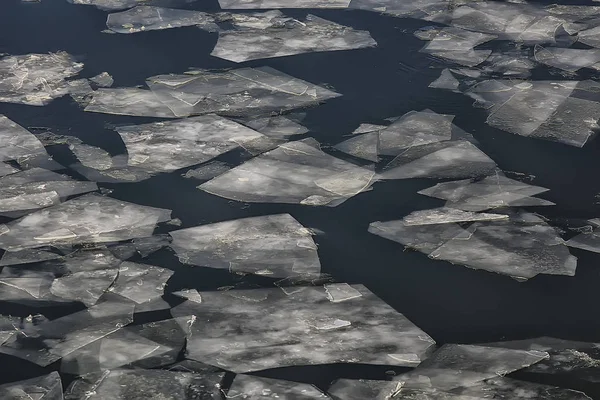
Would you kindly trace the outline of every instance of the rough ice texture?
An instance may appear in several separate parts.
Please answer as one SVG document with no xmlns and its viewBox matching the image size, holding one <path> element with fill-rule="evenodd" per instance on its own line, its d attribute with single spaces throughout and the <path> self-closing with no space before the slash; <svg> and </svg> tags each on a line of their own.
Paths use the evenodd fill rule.
<svg viewBox="0 0 600 400">
<path fill-rule="evenodd" d="M 509 216 L 503 214 L 481 213 L 469 212 L 451 208 L 442 207 L 441 208 L 417 211 L 412 212 L 403 218 L 404 224 L 408 226 L 427 225 L 446 223 L 471 222 L 480 221 L 508 220 Z"/>
<path fill-rule="evenodd" d="M 69 2 L 74 4 L 94 6 L 102 10 L 113 11 L 128 9 L 137 6 L 162 6 L 166 7 L 173 6 L 173 7 L 184 6 L 189 3 L 195 2 L 197 0 L 66 0 Z"/>
<path fill-rule="evenodd" d="M 594 219 L 589 221 L 592 227 L 591 231 L 581 233 L 575 236 L 566 242 L 567 246 L 581 249 L 592 252 L 600 253 L 600 219 Z"/>
<path fill-rule="evenodd" d="M 306 140 L 286 143 L 273 150 L 263 154 L 199 186 L 198 188 L 215 195 L 239 201 L 254 202 L 283 203 L 336 206 L 353 196 L 368 189 L 373 182 L 374 172 L 328 155 L 320 150 L 316 141 Z"/>
<path fill-rule="evenodd" d="M 244 118 L 238 118 L 237 121 L 267 136 L 277 138 L 286 138 L 290 136 L 299 135 L 309 132 L 307 128 L 289 118 L 282 115 L 277 115 L 275 116 L 258 117 L 252 116 Z"/>
<path fill-rule="evenodd" d="M 58 372 L 54 371 L 47 375 L 20 381 L 0 385 L 0 398 L 8 400 L 63 400 L 63 391 L 61 379 Z"/>
<path fill-rule="evenodd" d="M 570 72 L 575 72 L 582 68 L 589 68 L 600 62 L 600 49 L 589 49 L 591 50 L 577 49 L 557 48 L 551 47 L 543 48 L 540 46 L 536 46 L 535 51 L 535 60 L 546 65 L 561 69 Z"/>
<path fill-rule="evenodd" d="M 461 65 L 472 67 L 481 63 L 491 54 L 491 50 L 474 50 L 476 46 L 496 38 L 496 36 L 477 32 L 473 32 L 453 27 L 441 28 L 437 33 L 425 47 L 420 51 L 445 59 L 452 61 Z"/>
<path fill-rule="evenodd" d="M 19 158 L 43 155 L 47 155 L 45 149 L 41 142 L 32 134 L 24 128 L 4 116 L 0 114 L 0 142 L 2 145 L 0 148 L 0 161 L 18 160 Z M 3 165 L 3 169 L 8 168 Z"/>
<path fill-rule="evenodd" d="M 234 380 L 227 394 L 227 398 L 238 398 L 250 400 L 266 400 L 275 398 L 286 400 L 300 400 L 323 399 L 328 399 L 329 397 L 315 387 L 309 384 L 245 375 L 235 375 Z"/>
<path fill-rule="evenodd" d="M 347 154 L 374 162 L 379 162 L 380 144 L 379 131 L 371 132 L 362 134 L 358 134 L 334 146 L 334 148 Z"/>
<path fill-rule="evenodd" d="M 88 309 L 49 321 L 45 321 L 17 334 L 0 346 L 0 352 L 24 359 L 42 366 L 46 366 L 120 329 L 133 321 L 134 304 L 130 302 L 116 301 L 106 301 Z"/>
<path fill-rule="evenodd" d="M 181 262 L 194 265 L 227 269 L 233 272 L 253 273 L 275 277 L 286 277 L 299 274 L 318 274 L 321 270 L 316 246 L 309 230 L 305 228 L 289 214 L 279 214 L 240 219 L 199 226 L 170 232 L 173 239 L 171 246 L 177 254 Z"/>
<path fill-rule="evenodd" d="M 196 168 L 190 169 L 186 173 L 181 175 L 185 178 L 192 178 L 200 180 L 208 180 L 213 178 L 226 172 L 231 169 L 231 165 L 223 162 L 217 161 L 211 161 Z"/>
<path fill-rule="evenodd" d="M 108 15 L 106 24 L 109 29 L 114 32 L 125 34 L 154 30 L 160 30 L 188 26 L 198 26 L 206 30 L 213 31 L 218 29 L 218 25 L 215 24 L 215 19 L 212 15 L 199 11 L 172 9 L 167 8 L 141 5 L 122 12 L 114 13 Z"/>
<path fill-rule="evenodd" d="M 512 215 L 508 221 L 497 221 L 475 222 L 467 227 L 452 223 L 444 223 L 429 225 L 408 225 L 402 220 L 372 223 L 369 227 L 369 232 L 400 243 L 406 246 L 428 254 L 430 258 L 444 260 L 476 269 L 481 269 L 511 276 L 520 280 L 528 279 L 540 274 L 565 275 L 574 276 L 576 267 L 577 259 L 569 253 L 568 249 L 556 230 L 534 214 L 523 213 Z"/>
<path fill-rule="evenodd" d="M 160 370 L 116 370 L 88 375 L 74 381 L 65 392 L 65 400 L 122 400 L 145 399 L 184 400 L 221 400 L 221 395 L 220 385 L 224 374 L 212 373 L 204 373 L 200 374 L 183 372 Z"/>
<path fill-rule="evenodd" d="M 274 26 L 264 29 L 242 29 L 231 31 L 224 31 L 219 33 L 219 38 L 211 55 L 238 63 L 250 60 L 279 57 L 311 52 L 316 52 L 348 50 L 377 46 L 376 42 L 367 31 L 359 31 L 309 14 L 304 22 L 294 20 L 282 21 L 282 26 Z"/>
<path fill-rule="evenodd" d="M 338 363 L 342 362 L 410 366 L 416 365 L 425 357 L 428 350 L 435 343 L 431 338 L 402 315 L 376 297 L 362 285 L 351 285 L 362 296 L 340 302 L 330 302 L 324 287 L 307 287 L 288 295 L 278 288 L 268 289 L 234 290 L 211 292 L 202 292 L 202 303 L 186 302 L 174 308 L 171 313 L 176 316 L 194 315 L 192 333 L 187 346 L 187 357 L 239 373 L 287 366 Z"/>
<path fill-rule="evenodd" d="M 64 52 L 57 53 L 16 55 L 0 58 L 0 102 L 14 103 L 38 106 L 42 106 L 54 99 L 69 94 L 69 86 L 65 79 L 74 76 L 83 68 L 83 64 L 75 62 L 72 56 Z"/>
<path fill-rule="evenodd" d="M 114 81 L 113 77 L 109 74 L 107 72 L 103 72 L 91 78 L 90 77 L 90 81 L 95 84 L 99 87 L 110 87 L 113 85 Z"/>
<path fill-rule="evenodd" d="M 215 113 L 240 116 L 260 112 L 282 111 L 316 104 L 321 101 L 340 96 L 338 93 L 290 76 L 268 67 L 245 68 L 223 71 L 200 70 L 184 75 L 162 75 L 149 78 L 147 84 L 151 90 L 132 88 L 99 89 L 95 92 L 85 111 L 115 114 L 171 118 L 202 114 Z"/>
<path fill-rule="evenodd" d="M 123 262 L 119 268 L 119 274 L 110 291 L 126 298 L 138 304 L 148 303 L 159 298 L 163 295 L 167 280 L 173 275 L 173 271 L 162 268 L 149 265 L 130 262 Z"/>
<path fill-rule="evenodd" d="M 498 171 L 492 175 L 481 179 L 468 179 L 441 183 L 418 192 L 420 194 L 441 199 L 447 200 L 446 206 L 467 211 L 482 211 L 496 208 L 522 206 L 539 206 L 554 205 L 551 201 L 530 197 L 550 190 L 545 188 L 528 184 L 508 178 Z"/>
<path fill-rule="evenodd" d="M 289 8 L 332 8 L 334 9 L 347 8 L 350 3 L 350 0 L 219 0 L 220 7 L 223 9 L 266 9 Z"/>
<path fill-rule="evenodd" d="M 170 219 L 170 210 L 161 209 L 138 205 L 95 194 L 88 194 L 36 212 L 7 224 L 9 231 L 0 236 L 0 248 L 7 249 L 19 249 L 61 244 L 96 243 L 103 243 L 151 236 L 156 224 Z"/>
</svg>

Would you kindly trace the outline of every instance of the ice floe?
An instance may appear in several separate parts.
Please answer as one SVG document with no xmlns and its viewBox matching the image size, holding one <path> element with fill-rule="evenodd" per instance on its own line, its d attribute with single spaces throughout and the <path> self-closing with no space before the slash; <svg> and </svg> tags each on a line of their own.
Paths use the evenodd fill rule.
<svg viewBox="0 0 600 400">
<path fill-rule="evenodd" d="M 421 362 L 434 342 L 431 338 L 402 315 L 376 297 L 362 285 L 350 285 L 361 296 L 336 302 L 330 300 L 324 287 L 305 287 L 288 295 L 278 288 L 201 292 L 202 303 L 188 301 L 172 309 L 173 316 L 195 315 L 192 321 L 192 334 L 188 341 L 186 357 L 240 373 L 293 365 L 324 364 L 343 362 L 409 366 L 414 366 Z"/>
<path fill-rule="evenodd" d="M 400 243 L 426 254 L 433 259 L 445 260 L 455 264 L 461 264 L 474 269 L 481 269 L 511 276 L 519 280 L 525 280 L 541 274 L 565 275 L 574 276 L 578 259 L 569 253 L 568 249 L 556 230 L 536 215 L 524 212 L 510 214 L 509 219 L 492 220 L 488 217 L 472 213 L 464 220 L 487 219 L 487 221 L 478 221 L 466 226 L 451 222 L 455 217 L 456 212 L 451 210 L 449 219 L 444 216 L 435 215 L 439 223 L 432 224 L 426 218 L 424 225 L 422 221 L 415 221 L 414 215 L 408 217 L 408 223 L 403 220 L 371 223 L 369 228 L 369 232 Z"/>
<path fill-rule="evenodd" d="M 160 30 L 188 26 L 197 26 L 210 31 L 218 30 L 218 25 L 216 25 L 214 16 L 200 11 L 185 10 L 141 5 L 125 11 L 109 14 L 107 18 L 107 27 L 112 31 L 118 33 L 127 34 L 153 30 Z"/>
<path fill-rule="evenodd" d="M 251 60 L 286 56 L 310 52 L 349 50 L 377 46 L 376 42 L 367 31 L 360 31 L 309 14 L 304 22 L 288 18 L 272 26 L 256 28 L 244 28 L 220 32 L 218 40 L 211 55 L 238 63 Z M 283 14 L 276 11 L 284 19 Z M 274 12 L 268 12 L 269 16 Z"/>
<path fill-rule="evenodd" d="M 347 8 L 350 3 L 350 0 L 219 0 L 219 4 L 222 9 L 266 9 L 289 8 L 332 8 L 334 9 Z"/>
<path fill-rule="evenodd" d="M 227 269 L 232 272 L 251 273 L 275 277 L 285 277 L 302 274 L 318 274 L 321 270 L 316 246 L 309 230 L 305 228 L 288 213 L 240 219 L 199 226 L 170 232 L 173 239 L 172 247 L 183 263 L 202 266 Z"/>
<path fill-rule="evenodd" d="M 239 201 L 274 203 L 287 203 L 320 206 L 318 205 L 336 206 L 353 196 L 368 189 L 373 182 L 375 173 L 371 170 L 360 167 L 329 155 L 320 150 L 317 143 L 312 138 L 280 145 L 275 149 L 250 160 L 199 186 L 198 188 L 212 194 Z"/>
<path fill-rule="evenodd" d="M 47 375 L 20 381 L 0 385 L 0 398 L 8 400 L 27 400 L 31 399 L 42 400 L 63 400 L 63 391 L 61 379 L 58 373 L 54 371 Z"/>
<path fill-rule="evenodd" d="M 227 398 L 238 398 L 252 400 L 258 400 L 272 398 L 295 400 L 328 399 L 328 396 L 312 385 L 308 384 L 268 378 L 245 375 L 240 374 L 235 376 L 234 380 L 226 394 Z"/>
<path fill-rule="evenodd" d="M 0 137 L 2 145 L 0 148 L 0 161 L 18 160 L 22 158 L 35 157 L 42 155 L 47 155 L 44 147 L 40 141 L 32 134 L 24 128 L 9 119 L 3 115 L 0 115 Z M 3 163 L 2 168 L 5 169 L 10 168 Z"/>
</svg>

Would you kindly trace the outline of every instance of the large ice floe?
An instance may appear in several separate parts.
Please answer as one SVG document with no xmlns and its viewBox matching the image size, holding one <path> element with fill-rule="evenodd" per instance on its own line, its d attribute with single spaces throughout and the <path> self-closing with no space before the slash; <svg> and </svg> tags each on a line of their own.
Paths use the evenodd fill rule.
<svg viewBox="0 0 600 400">
<path fill-rule="evenodd" d="M 376 42 L 367 31 L 359 31 L 309 14 L 304 22 L 285 17 L 280 11 L 266 12 L 271 18 L 268 26 L 253 27 L 237 26 L 237 30 L 219 32 L 219 38 L 211 55 L 236 62 L 275 57 L 280 57 L 310 52 L 349 50 L 376 46 Z M 232 23 L 236 25 L 235 16 Z"/>
<path fill-rule="evenodd" d="M 521 350 L 470 345 L 457 345 L 451 344 L 443 346 L 414 370 L 396 377 L 391 381 L 357 380 L 342 379 L 335 382 L 328 391 L 335 400 L 385 399 L 393 398 L 408 399 L 471 400 L 493 398 L 506 399 L 590 400 L 583 392 L 523 381 L 503 377 L 507 374 L 533 366 L 548 358 L 548 353 L 532 350 Z"/>
<path fill-rule="evenodd" d="M 113 32 L 126 34 L 154 30 L 158 30 L 189 26 L 197 26 L 210 31 L 218 30 L 218 26 L 215 22 L 215 18 L 210 14 L 198 11 L 174 9 L 141 5 L 122 12 L 109 14 L 107 20 L 107 27 Z"/>
<path fill-rule="evenodd" d="M 233 272 L 250 273 L 283 278 L 295 275 L 320 274 L 320 264 L 316 246 L 309 230 L 305 228 L 289 214 L 281 214 L 232 220 L 169 232 L 173 239 L 171 246 L 176 252 L 181 262 L 194 265 L 227 269 Z"/>
<path fill-rule="evenodd" d="M 402 315 L 380 300 L 363 286 L 340 283 L 321 286 L 301 286 L 286 292 L 278 288 L 266 289 L 235 289 L 212 292 L 201 292 L 202 303 L 188 301 L 172 309 L 173 316 L 195 316 L 190 320 L 192 333 L 188 341 L 186 355 L 190 359 L 197 360 L 239 373 L 294 365 L 338 363 L 342 362 L 410 366 L 420 363 L 434 343 L 432 339 Z"/>
<path fill-rule="evenodd" d="M 251 400 L 258 400 L 272 398 L 297 400 L 329 399 L 329 397 L 314 386 L 308 384 L 268 378 L 240 374 L 235 376 L 233 383 L 226 393 L 227 398 L 239 398 Z"/>
<path fill-rule="evenodd" d="M 256 9 L 291 8 L 331 8 L 336 9 L 347 8 L 350 3 L 350 0 L 219 0 L 220 7 L 223 9 Z"/>
<path fill-rule="evenodd" d="M 537 215 L 525 212 L 512 212 L 504 216 L 451 209 L 418 211 L 400 220 L 372 223 L 369 228 L 369 232 L 397 242 L 426 254 L 432 259 L 445 260 L 455 264 L 461 264 L 474 269 L 481 269 L 511 276 L 519 280 L 525 280 L 540 274 L 565 275 L 571 276 L 575 274 L 577 259 L 569 253 L 567 246 L 556 230 Z"/>
<path fill-rule="evenodd" d="M 7 250 L 14 250 L 52 245 L 69 245 L 85 243 L 105 243 L 151 236 L 157 223 L 168 221 L 170 217 L 170 210 L 161 209 L 133 204 L 96 194 L 88 194 L 54 206 L 43 209 L 11 222 L 4 226 L 4 232 L 0 237 L 0 248 Z"/>
<path fill-rule="evenodd" d="M 373 170 L 355 165 L 327 154 L 320 150 L 318 143 L 311 138 L 280 145 L 275 149 L 260 155 L 197 187 L 209 193 L 234 200 L 250 202 L 281 203 L 336 206 L 357 194 L 369 189 L 374 179 L 375 174 Z"/>
<path fill-rule="evenodd" d="M 340 94 L 319 86 L 290 76 L 268 67 L 244 68 L 223 71 L 197 70 L 183 75 L 161 75 L 148 78 L 146 82 L 150 90 L 137 88 L 101 88 L 94 92 L 91 100 L 85 108 L 86 111 L 114 114 L 168 118 L 185 117 L 192 115 L 215 113 L 238 116 L 261 112 L 280 111 L 312 105 L 328 99 L 340 96 Z"/>
</svg>

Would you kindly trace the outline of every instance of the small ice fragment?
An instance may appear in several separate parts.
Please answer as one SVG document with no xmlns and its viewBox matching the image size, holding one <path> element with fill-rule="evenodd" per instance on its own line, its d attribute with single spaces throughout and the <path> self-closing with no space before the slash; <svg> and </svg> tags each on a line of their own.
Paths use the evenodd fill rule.
<svg viewBox="0 0 600 400">
<path fill-rule="evenodd" d="M 167 246 L 171 243 L 171 239 L 169 235 L 165 234 L 155 235 L 149 237 L 143 238 L 137 238 L 133 240 L 133 244 L 137 251 L 142 257 L 146 257 L 155 252 Z"/>
<path fill-rule="evenodd" d="M 355 289 L 351 286 L 345 283 L 334 283 L 330 284 L 327 284 L 324 286 L 327 293 L 327 296 L 330 301 L 336 303 L 345 301 L 357 298 L 362 297 L 361 293 Z"/>
<path fill-rule="evenodd" d="M 274 116 L 262 117 L 251 116 L 243 118 L 238 118 L 235 120 L 269 137 L 280 138 L 285 138 L 296 135 L 300 135 L 308 132 L 309 131 L 306 127 L 283 115 L 278 115 Z"/>
<path fill-rule="evenodd" d="M 159 30 L 189 26 L 197 26 L 210 31 L 215 31 L 219 29 L 215 22 L 214 16 L 200 11 L 185 10 L 141 5 L 139 5 L 128 10 L 109 14 L 107 20 L 106 24 L 109 29 L 117 33 L 127 34 L 155 30 Z"/>
<path fill-rule="evenodd" d="M 113 78 L 110 74 L 106 72 L 103 72 L 91 78 L 90 77 L 90 81 L 94 83 L 99 87 L 107 88 L 112 86 L 114 82 Z"/>
<path fill-rule="evenodd" d="M 404 224 L 408 226 L 415 225 L 424 225 L 446 223 L 450 223 L 474 221 L 483 221 L 508 220 L 510 216 L 501 214 L 481 213 L 468 212 L 455 209 L 442 207 L 441 208 L 417 211 L 411 213 L 403 218 Z"/>
<path fill-rule="evenodd" d="M 312 327 L 319 330 L 326 330 L 337 329 L 347 327 L 351 325 L 350 321 L 343 320 L 335 318 L 317 318 L 315 319 L 307 320 L 307 324 Z"/>
<path fill-rule="evenodd" d="M 118 276 L 110 291 L 120 295 L 133 301 L 138 304 L 146 303 L 162 297 L 167 280 L 173 275 L 173 271 L 149 265 L 130 262 L 124 262 L 120 265 Z"/>
<path fill-rule="evenodd" d="M 171 293 L 178 297 L 183 298 L 196 303 L 202 303 L 202 298 L 200 293 L 195 289 L 184 289 L 186 290 L 182 290 L 175 292 Z"/>
<path fill-rule="evenodd" d="M 323 399 L 328 399 L 330 398 L 314 386 L 309 384 L 261 377 L 238 374 L 235 377 L 233 382 L 226 395 L 228 399 L 242 398 L 243 399 L 255 400 L 271 398 L 280 399 L 300 399 L 304 400 Z"/>
<path fill-rule="evenodd" d="M 22 157 L 45 155 L 46 153 L 45 149 L 41 142 L 32 134 L 24 128 L 4 116 L 0 114 L 0 142 L 2 142 L 2 146 L 0 149 L 0 161 L 16 160 Z M 2 89 L 2 83 L 0 80 L 0 93 Z M 4 166 L 2 168 L 9 168 Z M 0 99 L 1 102 L 1 94 Z"/>
<path fill-rule="evenodd" d="M 57 371 L 50 372 L 50 374 L 25 380 L 0 385 L 0 398 L 8 400 L 54 400 L 63 400 L 63 392 L 61 379 Z"/>
<path fill-rule="evenodd" d="M 181 175 L 185 178 L 192 178 L 200 180 L 207 180 L 211 179 L 228 171 L 231 167 L 230 165 L 224 162 L 218 161 L 213 161 L 187 171 L 186 173 Z"/>
<path fill-rule="evenodd" d="M 251 0 L 219 0 L 219 2 L 221 9 L 267 9 L 290 8 L 331 8 L 335 9 L 346 8 L 350 5 L 350 0 L 330 0 L 326 1 L 320 0 Z"/>
</svg>

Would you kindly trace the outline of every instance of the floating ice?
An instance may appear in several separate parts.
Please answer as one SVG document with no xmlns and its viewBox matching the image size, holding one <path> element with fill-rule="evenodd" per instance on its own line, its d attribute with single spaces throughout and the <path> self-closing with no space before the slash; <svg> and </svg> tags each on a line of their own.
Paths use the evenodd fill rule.
<svg viewBox="0 0 600 400">
<path fill-rule="evenodd" d="M 415 211 L 403 218 L 404 225 L 409 226 L 429 225 L 433 224 L 467 222 L 482 221 L 508 220 L 509 216 L 502 214 L 481 213 L 467 212 L 456 209 L 443 207 L 441 208 L 427 210 Z"/>
<path fill-rule="evenodd" d="M 429 255 L 430 258 L 444 260 L 476 269 L 481 269 L 511 276 L 520 280 L 528 279 L 540 274 L 565 275 L 574 276 L 576 267 L 576 257 L 572 256 L 555 229 L 533 214 L 522 212 L 511 216 L 509 220 L 475 222 L 466 227 L 453 223 L 443 223 L 423 225 L 407 225 L 404 220 L 372 223 L 369 227 L 369 232 L 400 243 Z"/>
<path fill-rule="evenodd" d="M 19 251 L 5 251 L 0 260 L 0 266 L 4 266 L 25 264 L 45 261 L 62 258 L 62 255 L 43 249 L 27 249 Z"/>
<path fill-rule="evenodd" d="M 85 243 L 102 243 L 125 240 L 138 237 L 146 237 L 151 236 L 157 223 L 170 220 L 170 210 L 161 209 L 138 205 L 95 194 L 88 194 L 36 212 L 7 224 L 9 231 L 0 236 L 0 248 L 11 250 L 39 247 L 49 245 Z"/>
<path fill-rule="evenodd" d="M 363 296 L 360 292 L 351 286 L 346 283 L 333 283 L 324 285 L 325 290 L 327 294 L 328 299 L 332 302 L 337 303 L 345 301 L 354 299 Z"/>
<path fill-rule="evenodd" d="M 154 30 L 160 30 L 188 26 L 198 26 L 206 30 L 213 31 L 218 29 L 218 25 L 216 25 L 214 16 L 200 11 L 184 10 L 140 5 L 125 11 L 109 14 L 106 23 L 107 27 L 113 32 L 125 34 Z"/>
<path fill-rule="evenodd" d="M 44 54 L 30 54 L 4 57 L 0 58 L 0 102 L 3 102 L 42 106 L 56 98 L 61 97 L 69 93 L 69 87 L 65 79 L 73 76 L 83 69 L 83 64 L 75 62 L 72 56 L 63 52 Z"/>
<path fill-rule="evenodd" d="M 95 84 L 99 87 L 104 87 L 104 88 L 113 86 L 114 80 L 112 76 L 106 72 L 103 72 L 94 77 L 90 78 L 90 81 Z"/>
<path fill-rule="evenodd" d="M 97 341 L 131 323 L 134 309 L 133 303 L 109 300 L 98 304 L 91 308 L 50 321 L 44 321 L 38 325 L 18 333 L 0 346 L 0 352 L 18 357 L 42 366 L 46 366 L 93 342 Z"/>
<path fill-rule="evenodd" d="M 211 55 L 238 63 L 250 60 L 279 57 L 311 52 L 317 52 L 347 50 L 357 49 L 376 46 L 377 44 L 367 31 L 359 31 L 312 15 L 308 15 L 305 22 L 289 19 L 277 25 L 258 29 L 247 28 L 237 30 L 220 32 L 218 40 Z M 267 12 L 268 16 L 273 12 Z"/>
<path fill-rule="evenodd" d="M 593 252 L 600 253 L 600 219 L 596 218 L 588 221 L 592 224 L 592 230 L 589 232 L 584 232 L 572 238 L 566 242 L 567 246 Z"/>
<path fill-rule="evenodd" d="M 74 4 L 94 6 L 102 10 L 113 11 L 128 9 L 137 6 L 163 6 L 167 7 L 172 6 L 172 7 L 183 6 L 189 3 L 195 2 L 197 0 L 66 0 L 69 2 Z"/>
<path fill-rule="evenodd" d="M 373 182 L 374 172 L 328 155 L 320 150 L 317 143 L 312 140 L 304 140 L 284 144 L 273 150 L 263 154 L 199 186 L 198 188 L 212 194 L 239 201 L 299 204 L 337 206 L 351 197 L 368 189 Z"/>
<path fill-rule="evenodd" d="M 42 155 L 46 155 L 45 149 L 41 142 L 32 134 L 24 128 L 4 116 L 0 114 L 0 141 L 2 145 L 0 148 L 0 161 L 17 160 L 21 158 L 34 157 Z M 9 167 L 3 164 L 1 169 L 10 171 Z"/>
<path fill-rule="evenodd" d="M 570 72 L 575 72 L 580 69 L 594 67 L 595 65 L 600 63 L 600 49 L 591 49 L 587 50 L 581 49 L 574 49 L 551 47 L 542 48 L 541 46 L 536 46 L 535 51 L 535 60 L 546 65 L 558 68 Z M 600 64 L 595 68 L 600 70 Z"/>
<path fill-rule="evenodd" d="M 287 399 L 293 400 L 328 399 L 329 397 L 312 385 L 308 384 L 268 378 L 245 375 L 235 375 L 234 381 L 226 395 L 227 398 L 239 398 L 251 400 L 265 400 L 270 398 Z"/>
<path fill-rule="evenodd" d="M 200 180 L 207 180 L 211 179 L 228 171 L 232 167 L 228 164 L 223 162 L 217 161 L 212 161 L 196 168 L 190 169 L 186 173 L 181 175 L 185 178 L 192 178 Z"/>
<path fill-rule="evenodd" d="M 308 132 L 309 130 L 305 127 L 289 118 L 281 115 L 275 115 L 277 116 L 258 117 L 252 116 L 244 118 L 238 118 L 237 121 L 267 136 L 277 138 L 285 138 L 296 135 L 300 135 Z"/>
<path fill-rule="evenodd" d="M 247 218 L 199 226 L 170 232 L 173 239 L 172 247 L 182 263 L 210 267 L 228 269 L 233 272 L 253 273 L 275 277 L 284 277 L 300 274 L 318 274 L 321 270 L 316 246 L 309 230 L 288 214 L 272 215 Z"/>
<path fill-rule="evenodd" d="M 114 370 L 101 373 L 88 375 L 74 381 L 65 392 L 65 400 L 129 400 L 136 399 L 195 400 L 217 400 L 221 399 L 220 383 L 224 375 L 215 373 L 207 374 L 201 374 L 160 370 Z"/>
<path fill-rule="evenodd" d="M 15 317 L 0 315 L 0 345 L 7 341 L 14 335 L 18 332 L 19 326 L 19 319 Z"/>
<path fill-rule="evenodd" d="M 171 238 L 166 234 L 161 234 L 143 238 L 138 238 L 134 239 L 132 243 L 137 252 L 143 257 L 146 257 L 155 252 L 163 248 L 168 246 L 171 242 Z"/>
<path fill-rule="evenodd" d="M 195 289 L 186 289 L 175 292 L 170 293 L 178 297 L 191 301 L 191 302 L 200 303 L 202 302 L 202 298 L 200 293 Z"/>
<path fill-rule="evenodd" d="M 0 398 L 8 400 L 63 400 L 63 391 L 61 379 L 58 373 L 54 371 L 47 375 L 21 381 L 0 385 Z"/>
<path fill-rule="evenodd" d="M 33 168 L 31 169 L 0 177 L 0 215 L 11 217 L 18 217 L 38 209 L 48 207 L 59 203 L 67 197 L 97 190 L 98 188 L 96 184 L 92 182 L 75 181 L 67 176 L 59 174 L 39 168 Z"/>
<path fill-rule="evenodd" d="M 477 32 L 473 32 L 453 27 L 442 28 L 422 50 L 423 52 L 431 54 L 438 57 L 452 61 L 465 66 L 474 66 L 480 64 L 491 54 L 491 50 L 475 50 L 474 47 L 496 38 L 496 36 Z"/>
<path fill-rule="evenodd" d="M 130 262 L 124 262 L 120 265 L 118 276 L 114 284 L 110 289 L 110 291 L 133 301 L 137 304 L 144 304 L 160 298 L 164 293 L 164 288 L 168 279 L 173 275 L 173 271 L 162 268 L 149 265 Z"/>
<path fill-rule="evenodd" d="M 174 316 L 196 315 L 187 347 L 187 357 L 239 373 L 296 365 L 337 363 L 341 362 L 411 366 L 418 364 L 426 355 L 428 350 L 434 343 L 432 339 L 403 316 L 376 297 L 362 285 L 351 285 L 361 296 L 341 302 L 330 302 L 324 287 L 309 287 L 291 294 L 286 294 L 278 288 L 246 290 L 236 296 L 237 289 L 212 292 L 201 292 L 202 303 L 186 302 L 172 309 Z M 404 360 L 393 358 L 397 354 L 407 355 Z M 336 320 L 345 322 L 331 324 Z"/>
<path fill-rule="evenodd" d="M 347 8 L 350 3 L 350 0 L 219 0 L 220 9 L 266 9 L 289 8 L 332 8 L 334 9 Z"/>
<path fill-rule="evenodd" d="M 146 82 L 152 91 L 136 88 L 122 88 L 100 89 L 95 91 L 86 111 L 126 115 L 161 117 L 165 118 L 184 117 L 192 115 L 214 113 L 233 115 L 241 115 L 259 112 L 280 111 L 311 105 L 341 95 L 327 89 L 290 76 L 268 67 L 245 68 L 223 71 L 200 70 L 184 75 L 162 75 L 149 78 Z"/>
<path fill-rule="evenodd" d="M 545 206 L 555 204 L 546 200 L 530 197 L 548 191 L 546 188 L 531 185 L 508 178 L 500 172 L 496 172 L 495 174 L 481 179 L 470 179 L 440 183 L 436 185 L 418 192 L 420 194 L 437 198 L 447 200 L 446 207 L 470 211 L 482 211 L 495 208 L 522 206 Z"/>
<path fill-rule="evenodd" d="M 375 131 L 362 134 L 357 134 L 351 138 L 344 141 L 334 146 L 334 148 L 347 154 L 374 162 L 379 162 L 380 146 L 380 136 L 379 131 Z"/>
<path fill-rule="evenodd" d="M 186 322 L 189 317 L 183 317 L 176 319 L 170 319 L 126 327 L 108 335 L 63 357 L 61 364 L 61 372 L 76 375 L 83 375 L 109 369 L 113 369 L 128 365 L 140 368 L 154 368 L 170 364 L 175 362 L 185 343 L 189 328 Z"/>
</svg>

